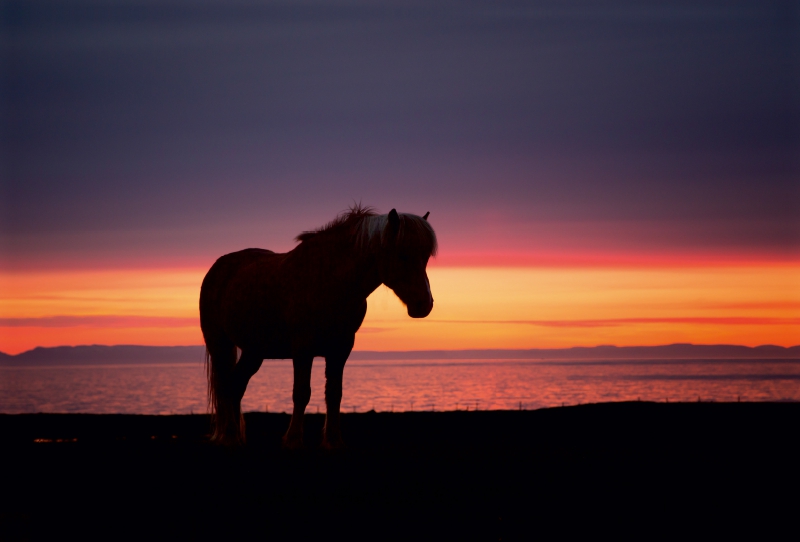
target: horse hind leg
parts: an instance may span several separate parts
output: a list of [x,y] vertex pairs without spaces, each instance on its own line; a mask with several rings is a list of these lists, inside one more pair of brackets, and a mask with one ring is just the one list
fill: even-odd
[[212,403],[214,432],[211,441],[225,445],[242,445],[245,441],[245,426],[241,408],[241,402],[250,378],[258,371],[263,360],[245,351],[237,363],[236,358],[236,350],[234,346],[226,357],[216,363],[214,353],[209,349],[210,366],[209,373],[209,382],[210,398]]
[[216,443],[230,445],[240,441],[241,422],[240,415],[232,405],[229,390],[233,373],[237,360],[237,352],[234,344],[226,340],[210,343],[207,339],[206,358],[206,367],[208,382],[209,409],[211,414],[212,434],[211,440]]

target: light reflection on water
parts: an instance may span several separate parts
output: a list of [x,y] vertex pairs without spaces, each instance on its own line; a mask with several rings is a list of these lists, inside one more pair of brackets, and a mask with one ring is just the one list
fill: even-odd
[[[372,409],[379,411],[478,409],[528,409],[585,403],[633,400],[654,401],[795,401],[800,400],[800,360],[722,360],[598,361],[462,360],[352,361],[345,368],[343,410],[363,412]],[[0,368],[0,413],[30,413],[34,412],[168,414],[202,413],[206,411],[206,388],[204,368],[201,364],[145,364],[129,365]],[[245,411],[291,412],[292,367],[290,361],[266,361],[250,383],[243,402]],[[315,360],[312,376],[312,396],[308,412],[324,411],[324,360]]]

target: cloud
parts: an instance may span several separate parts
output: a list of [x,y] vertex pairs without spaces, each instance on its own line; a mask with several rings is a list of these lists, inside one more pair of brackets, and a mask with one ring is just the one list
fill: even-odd
[[378,333],[392,331],[397,328],[392,328],[372,327],[366,326],[359,329],[359,333]]
[[471,324],[495,324],[528,325],[545,327],[568,328],[616,327],[625,325],[648,324],[683,324],[706,325],[766,325],[770,326],[779,325],[800,325],[800,318],[762,317],[659,317],[655,318],[627,318],[605,319],[569,320],[433,320],[438,323]]
[[78,316],[58,315],[56,316],[25,318],[0,318],[0,327],[10,328],[25,327],[56,328],[83,327],[106,328],[164,328],[195,327],[199,326],[199,318],[137,316],[119,315],[104,315]]

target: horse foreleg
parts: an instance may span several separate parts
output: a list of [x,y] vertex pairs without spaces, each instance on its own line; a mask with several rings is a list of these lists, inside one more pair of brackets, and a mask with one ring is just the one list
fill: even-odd
[[322,446],[327,449],[339,449],[344,448],[344,443],[341,436],[340,415],[340,409],[342,394],[343,371],[347,357],[347,355],[343,356],[332,356],[326,357],[326,368],[325,372],[326,378],[325,392],[326,408],[326,416],[323,437]]
[[305,409],[310,400],[311,392],[310,382],[313,357],[293,358],[293,364],[294,380],[292,397],[293,401],[293,411],[289,427],[283,438],[283,446],[288,449],[299,449],[303,447],[303,425]]

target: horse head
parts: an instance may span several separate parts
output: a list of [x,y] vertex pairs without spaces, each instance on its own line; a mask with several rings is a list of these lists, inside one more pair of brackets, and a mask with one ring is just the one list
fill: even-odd
[[407,307],[408,315],[414,318],[425,318],[433,309],[433,299],[426,271],[426,266],[429,259],[436,251],[436,238],[433,230],[427,221],[428,213],[423,217],[409,214],[399,214],[393,208],[387,217],[383,240],[384,250],[378,266],[382,283],[391,288]]

